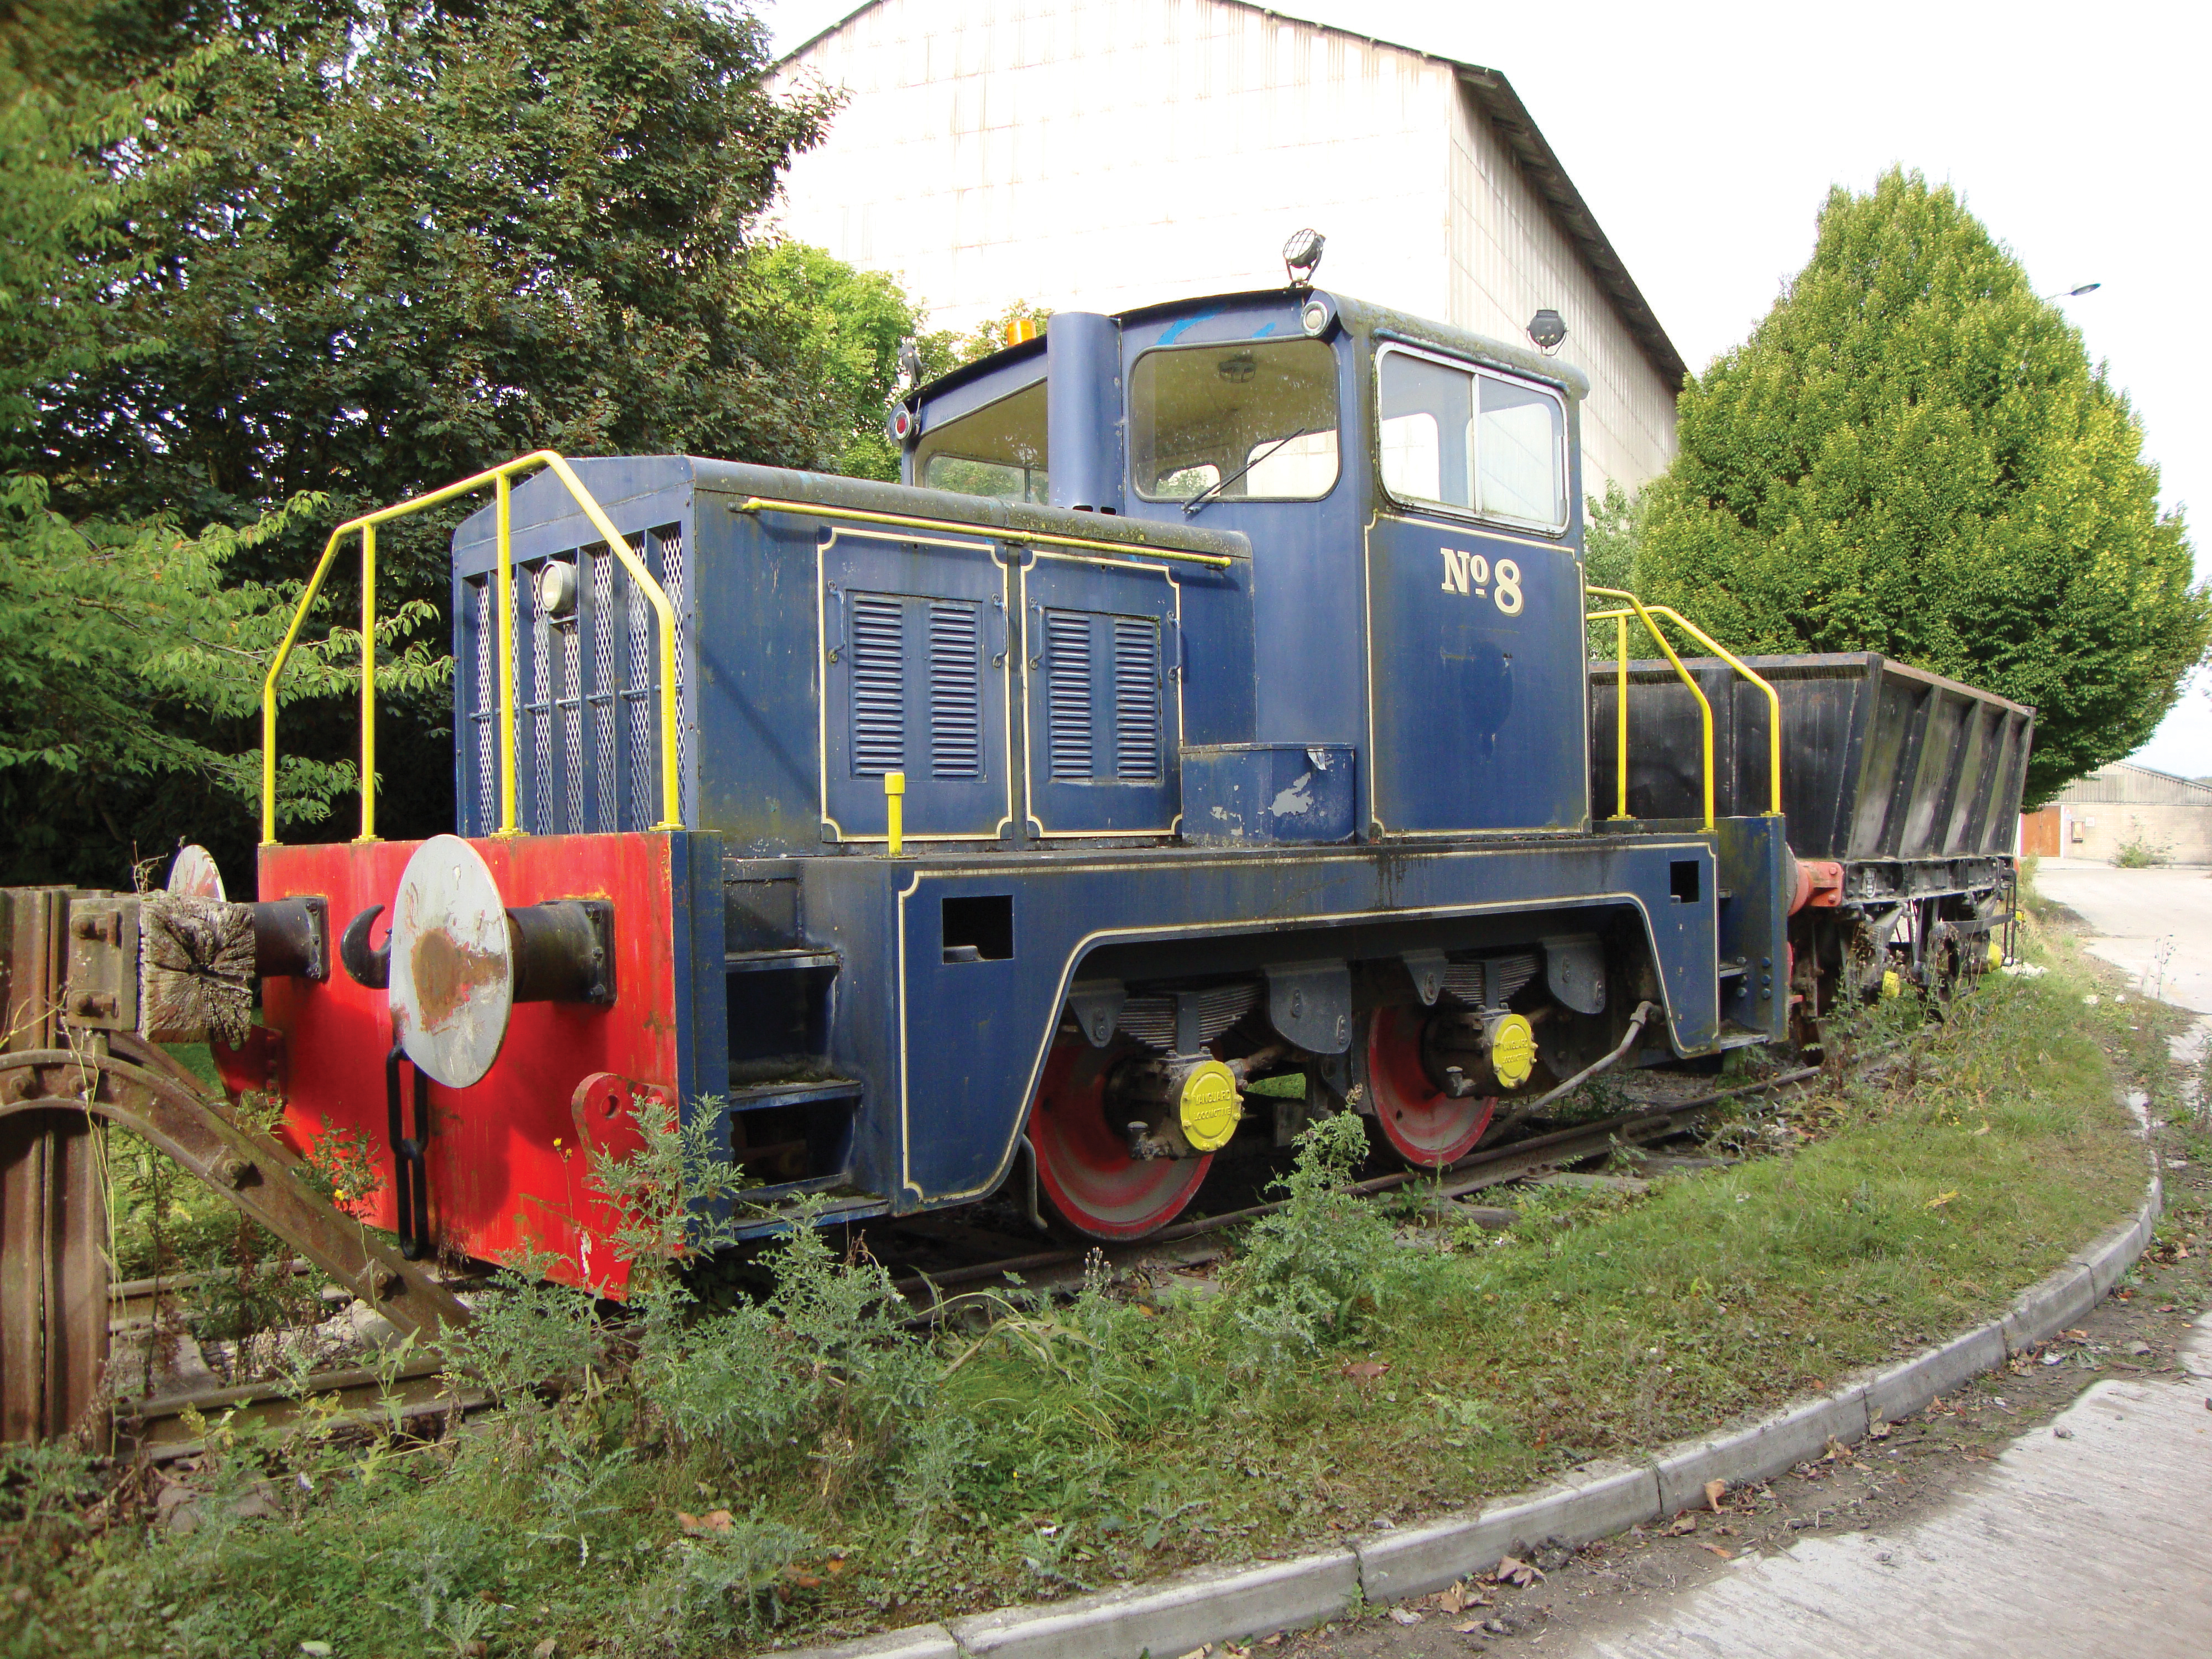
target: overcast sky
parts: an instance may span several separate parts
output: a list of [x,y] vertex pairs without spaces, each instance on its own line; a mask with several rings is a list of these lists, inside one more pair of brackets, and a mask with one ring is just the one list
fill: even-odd
[[[1696,369],[1745,337],[1810,252],[1816,210],[1832,183],[1863,190],[1893,162],[1952,184],[2046,293],[2100,281],[2099,292],[2061,302],[2140,415],[2166,507],[2187,511],[2201,574],[2212,574],[2206,542],[2212,526],[2212,349],[2201,295],[2206,283],[2212,106],[2202,81],[2212,53],[2212,6],[2174,4],[1910,3],[1867,0],[1846,8],[1741,3],[1484,3],[1480,0],[1286,0],[1273,9],[1501,70],[1519,92],[1684,357]],[[2212,775],[2212,692],[2191,692],[2137,759],[2186,775]],[[785,51],[853,9],[853,0],[764,0],[763,13]]]

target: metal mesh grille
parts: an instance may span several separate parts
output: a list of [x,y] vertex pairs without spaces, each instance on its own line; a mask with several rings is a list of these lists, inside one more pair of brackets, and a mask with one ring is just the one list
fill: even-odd
[[971,603],[935,601],[929,607],[930,732],[932,776],[943,779],[970,779],[981,775],[982,742],[980,662],[980,607]]
[[560,829],[574,834],[584,827],[580,628],[574,613],[563,622],[555,626],[554,636],[557,648],[556,694],[558,702],[564,815]]
[[896,599],[878,595],[858,594],[852,596],[851,751],[854,775],[878,775],[902,769],[904,751],[903,689],[903,608]]
[[1083,613],[1046,612],[1046,644],[1049,775],[1055,779],[1093,776],[1092,712],[1091,686],[1090,617]]
[[[608,832],[647,827],[662,817],[658,721],[659,635],[656,612],[610,549],[604,544],[552,554],[516,568],[513,633],[520,827],[534,834]],[[498,611],[495,580],[471,577],[465,599],[474,624],[474,660],[462,665],[475,695],[465,732],[474,746],[472,805],[477,833],[488,833],[499,824]],[[689,822],[696,726],[686,704],[689,656],[696,631],[689,610],[682,526],[671,524],[639,537],[635,550],[666,591],[677,618],[676,738],[678,810]],[[541,579],[548,564],[573,560],[579,589],[574,611],[560,618],[545,614]]]
[[1147,780],[1158,777],[1160,770],[1161,719],[1159,687],[1160,644],[1158,627],[1148,618],[1117,617],[1112,619],[1115,714],[1115,776],[1127,780]]
[[[641,830],[657,820],[656,757],[653,742],[653,694],[655,647],[654,614],[649,603],[634,582],[624,580],[627,657],[623,696],[627,705],[628,779],[629,808],[625,827]],[[632,542],[632,550],[643,557],[644,537]]]
[[[550,672],[551,647],[537,578],[541,566],[530,566],[515,570],[515,597],[518,635],[528,638],[530,675],[526,708],[532,764],[528,822],[523,827],[533,834],[545,834],[552,829],[552,714]],[[517,652],[517,668],[520,669],[523,653]],[[523,701],[518,687],[518,704]]]
[[596,811],[590,829],[604,832],[618,828],[615,760],[617,719],[615,674],[617,622],[613,604],[613,555],[602,545],[588,550],[592,638],[593,661],[590,716],[593,740]]
[[659,574],[675,615],[677,635],[676,665],[676,699],[678,708],[676,759],[678,773],[679,811],[683,821],[688,823],[692,818],[691,761],[695,726],[687,702],[687,666],[692,642],[692,626],[688,606],[688,580],[680,526],[671,526],[654,532],[653,538],[659,547]]
[[472,723],[477,787],[476,831],[483,835],[495,826],[496,764],[496,708],[494,698],[494,659],[496,652],[493,584],[488,577],[473,580],[471,600],[475,615],[475,701]]

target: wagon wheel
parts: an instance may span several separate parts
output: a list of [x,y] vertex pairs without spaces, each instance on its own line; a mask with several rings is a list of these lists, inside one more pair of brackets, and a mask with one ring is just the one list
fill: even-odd
[[1375,1123],[1388,1150],[1403,1163],[1418,1169],[1442,1169],[1471,1150],[1489,1124],[1497,1103],[1496,1097],[1451,1097],[1431,1077],[1422,1054],[1422,1037],[1428,1017],[1424,1010],[1387,1005],[1374,1011],[1366,1019],[1362,1047],[1364,1075]]
[[1186,1158],[1133,1159],[1124,1130],[1108,1121],[1107,1077],[1122,1054],[1079,1041],[1058,1043],[1050,1051],[1025,1133],[1036,1158],[1041,1200],[1055,1230],[1094,1241],[1140,1238],[1171,1223],[1192,1200],[1210,1168],[1212,1154]]
[[1966,945],[1957,928],[1948,921],[1937,921],[1929,928],[1923,948],[1923,961],[1929,993],[1940,1000],[1948,1001],[1964,988],[1966,981]]

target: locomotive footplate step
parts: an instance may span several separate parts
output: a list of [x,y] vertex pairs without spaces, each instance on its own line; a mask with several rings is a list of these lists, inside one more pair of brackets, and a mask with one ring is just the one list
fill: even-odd
[[789,1106],[858,1100],[865,1091],[862,1084],[853,1079],[801,1079],[750,1084],[732,1087],[728,1098],[728,1109],[735,1113]]
[[785,948],[728,952],[724,958],[725,971],[731,974],[768,971],[792,971],[814,969],[836,969],[842,959],[836,951],[820,951],[805,948]]

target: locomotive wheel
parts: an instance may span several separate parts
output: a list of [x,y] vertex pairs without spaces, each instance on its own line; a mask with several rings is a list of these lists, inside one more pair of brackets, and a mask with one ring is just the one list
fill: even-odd
[[1186,1158],[1132,1159],[1126,1134],[1107,1117],[1106,1084],[1112,1067],[1123,1055],[1079,1042],[1057,1043],[1050,1052],[1026,1131],[1036,1160],[1041,1200],[1056,1230],[1088,1240],[1125,1240],[1142,1237],[1170,1223],[1188,1206],[1208,1172],[1212,1154]]
[[1387,1148],[1406,1164],[1417,1169],[1439,1169],[1466,1155],[1489,1125],[1497,1103],[1496,1097],[1452,1097],[1431,1079],[1422,1058],[1422,1036],[1428,1017],[1424,1010],[1388,1006],[1376,1009],[1368,1018],[1364,1044],[1366,1080],[1376,1125]]

